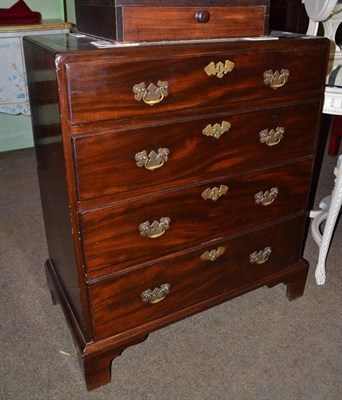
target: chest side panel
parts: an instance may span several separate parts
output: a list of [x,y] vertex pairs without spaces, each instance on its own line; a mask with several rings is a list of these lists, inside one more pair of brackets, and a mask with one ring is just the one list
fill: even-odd
[[[90,329],[87,317],[88,305],[85,291],[83,271],[78,269],[75,254],[75,239],[70,218],[70,209],[75,206],[69,196],[69,191],[74,182],[68,182],[66,169],[72,164],[70,158],[65,155],[65,150],[60,115],[60,111],[56,73],[55,56],[24,39],[25,58],[26,62],[35,146],[42,207],[50,261],[53,265],[63,291],[78,324],[86,338],[90,338]],[[85,341],[81,337],[80,342]]]

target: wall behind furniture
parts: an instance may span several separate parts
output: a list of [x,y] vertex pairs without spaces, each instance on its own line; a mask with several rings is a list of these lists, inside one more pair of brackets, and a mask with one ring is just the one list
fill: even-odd
[[67,21],[71,23],[76,24],[75,9],[75,0],[65,0],[66,11],[66,15]]
[[[29,116],[17,115],[12,115],[0,113],[0,151],[6,151],[28,147],[33,147],[33,138],[31,124],[31,120]],[[44,19],[60,19],[64,20],[64,9],[63,0],[25,0],[25,2],[32,11],[39,11]],[[15,4],[17,0],[0,0],[0,8],[8,8]]]

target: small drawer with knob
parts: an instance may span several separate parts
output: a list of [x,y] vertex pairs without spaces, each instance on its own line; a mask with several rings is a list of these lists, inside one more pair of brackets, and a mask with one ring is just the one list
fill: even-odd
[[261,168],[311,154],[313,151],[314,139],[321,103],[315,100],[292,106],[274,107],[268,110],[227,113],[166,125],[157,125],[124,131],[116,130],[73,136],[73,144],[77,175],[78,196],[81,201],[111,195],[122,198],[129,197],[135,192],[139,195],[151,193],[205,179],[209,179],[226,173],[233,174],[240,170],[248,171],[254,168]]
[[131,6],[122,8],[122,32],[118,32],[120,36],[119,40],[136,42],[141,41],[180,40],[208,39],[234,37],[251,36],[261,36],[266,34],[265,27],[266,29],[265,19],[267,11],[266,7],[262,5],[258,6],[237,6],[233,7],[225,6],[212,6],[184,7],[143,7]]
[[[101,207],[80,212],[80,217],[84,255],[84,264],[87,270],[87,275],[91,279],[127,269],[136,264],[154,260],[202,243],[242,232],[287,216],[298,214],[305,210],[307,199],[307,192],[311,174],[312,158],[303,161],[265,170],[203,183],[195,186],[163,193],[157,195],[134,198],[119,203],[106,204]],[[208,257],[213,257],[211,252]]]
[[207,302],[207,308],[231,297],[243,288],[251,290],[264,285],[266,281],[274,277],[290,264],[300,259],[301,243],[304,227],[304,216],[272,225],[226,241],[222,241],[191,249],[162,261],[157,261],[134,270],[92,283],[88,287],[95,338],[100,339],[148,324],[162,325],[166,321],[175,321],[191,314],[191,309],[195,310],[197,305]]

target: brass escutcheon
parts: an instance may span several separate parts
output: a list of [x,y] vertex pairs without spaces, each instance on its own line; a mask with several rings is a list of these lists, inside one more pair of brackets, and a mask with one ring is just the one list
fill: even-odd
[[229,187],[224,185],[220,185],[220,188],[216,187],[212,188],[213,189],[208,188],[204,191],[203,191],[201,195],[203,199],[207,200],[208,199],[212,199],[210,200],[216,201],[223,195],[227,193],[229,189]]
[[166,97],[168,96],[168,81],[158,81],[156,86],[151,82],[147,88],[144,82],[137,84],[133,87],[134,98],[138,101],[143,100],[148,105],[152,106],[162,101]]
[[141,298],[143,302],[148,302],[146,303],[154,304],[159,302],[163,300],[169,292],[170,287],[172,286],[168,283],[165,283],[160,286],[160,288],[156,287],[153,291],[149,289],[141,293]]
[[277,196],[279,192],[278,188],[276,187],[274,187],[269,190],[270,191],[267,190],[264,192],[261,191],[256,194],[255,195],[255,202],[256,204],[260,204],[264,206],[267,206],[273,203]]
[[168,217],[162,217],[159,221],[159,222],[155,220],[151,225],[149,221],[140,224],[139,227],[140,235],[142,236],[146,236],[153,239],[157,238],[163,235],[168,228],[169,230],[169,226],[171,219]]
[[217,123],[213,126],[210,124],[209,124],[202,130],[202,134],[204,134],[206,136],[210,136],[216,138],[214,139],[219,139],[223,133],[228,132],[231,127],[231,123],[230,123],[227,121],[222,121],[222,123],[221,124]]
[[213,262],[214,261],[219,257],[225,253],[226,249],[225,247],[218,247],[218,249],[216,250],[214,249],[210,251],[207,251],[201,255],[200,259],[203,261],[209,261]]
[[232,62],[229,60],[225,60],[225,62],[224,63],[220,62],[217,63],[211,62],[204,68],[204,70],[207,74],[209,76],[213,75],[221,79],[224,75],[233,70],[235,66],[234,62]]
[[282,127],[277,127],[276,130],[271,129],[270,131],[267,129],[263,130],[259,133],[260,143],[265,144],[270,147],[277,145],[283,139],[284,133],[284,128]]
[[269,85],[272,89],[277,89],[285,85],[288,80],[290,74],[289,70],[285,69],[281,69],[281,70],[280,74],[278,70],[277,70],[273,73],[272,69],[265,71],[263,75],[265,85]]
[[250,263],[261,264],[265,263],[269,258],[270,254],[271,256],[272,251],[271,247],[266,247],[264,250],[256,251],[251,254],[250,255]]
[[163,166],[166,161],[168,161],[169,149],[165,148],[162,148],[158,149],[157,153],[153,150],[148,155],[146,150],[144,150],[140,152],[135,155],[136,165],[139,167],[144,167],[149,170],[152,171],[159,168]]

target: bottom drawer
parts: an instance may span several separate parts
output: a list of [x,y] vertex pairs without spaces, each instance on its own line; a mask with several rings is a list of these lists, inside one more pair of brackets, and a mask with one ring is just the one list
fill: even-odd
[[112,279],[90,285],[89,292],[95,339],[101,339],[177,313],[189,307],[218,296],[241,289],[243,291],[263,283],[267,277],[300,259],[305,221],[305,217],[300,217],[295,219],[274,225],[225,241],[217,242],[210,247],[198,248],[160,262],[156,262],[142,268],[117,276]]

